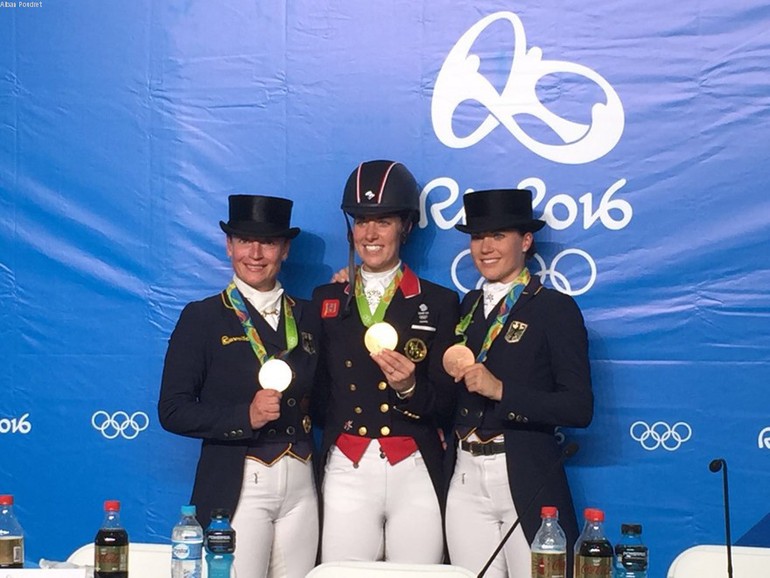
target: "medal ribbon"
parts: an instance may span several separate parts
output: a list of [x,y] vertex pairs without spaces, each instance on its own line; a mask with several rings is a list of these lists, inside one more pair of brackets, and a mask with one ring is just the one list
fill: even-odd
[[268,355],[261,339],[252,322],[242,297],[235,284],[231,282],[226,289],[225,292],[236,313],[243,327],[245,333],[253,350],[261,365],[274,357],[279,359],[288,355],[298,344],[298,335],[296,322],[288,300],[285,293],[282,297],[282,306],[284,317],[287,349],[272,357]]
[[[516,278],[510,290],[503,301],[497,313],[495,320],[489,328],[483,342],[480,350],[476,357],[476,363],[482,363],[485,361],[488,351],[494,341],[501,331],[506,322],[511,310],[531,278],[530,273],[526,267],[525,267]],[[455,329],[455,335],[462,338],[461,344],[465,344],[467,340],[467,336],[465,334],[475,312],[483,297],[483,292],[476,301],[469,313],[460,320]]]
[[359,268],[356,272],[355,289],[355,295],[358,312],[364,326],[369,327],[375,323],[383,321],[386,311],[398,288],[403,277],[403,264],[397,271],[394,278],[386,289],[374,313],[372,313],[365,295],[363,282]]

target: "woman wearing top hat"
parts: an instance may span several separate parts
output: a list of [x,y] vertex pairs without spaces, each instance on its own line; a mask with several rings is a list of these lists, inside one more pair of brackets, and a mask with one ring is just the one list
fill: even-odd
[[[400,258],[400,251],[419,215],[419,189],[414,178],[404,165],[390,161],[367,161],[358,166],[347,179],[341,209],[354,220],[348,231],[351,245],[351,283],[336,283],[316,288],[312,299],[322,318],[324,357],[314,396],[324,427],[321,460],[323,514],[321,549],[323,562],[347,560],[437,563],[443,559],[443,545],[440,497],[443,493],[442,470],[443,447],[438,427],[452,415],[454,384],[441,368],[441,354],[453,342],[458,308],[457,293],[417,277]],[[378,352],[376,337],[372,354],[365,344],[368,329],[384,322],[391,326],[392,346]],[[353,248],[363,265],[353,269]]]
[[[530,545],[540,524],[541,505],[557,506],[567,538],[570,559],[578,528],[566,475],[559,461],[561,452],[553,433],[556,426],[586,427],[592,419],[593,405],[586,330],[581,314],[573,298],[542,286],[538,277],[530,274],[525,261],[535,253],[533,234],[546,224],[533,218],[530,190],[486,190],[464,195],[466,223],[455,228],[470,235],[470,249],[474,264],[485,280],[482,289],[469,292],[462,301],[458,331],[472,355],[465,365],[453,372],[460,386],[452,440],[448,450],[448,465],[452,470],[447,499],[446,530],[450,562],[479,573],[512,524],[521,516],[521,523],[485,575],[489,577],[530,578]],[[564,575],[572,575],[571,562]]]
[[162,426],[170,432],[203,439],[191,502],[196,505],[201,523],[206,527],[213,508],[224,508],[233,513],[232,524],[238,537],[234,563],[238,578],[304,577],[315,564],[318,541],[318,509],[311,462],[309,396],[317,361],[318,316],[309,303],[287,296],[277,277],[298,229],[290,226],[292,202],[284,198],[250,195],[236,195],[229,197],[229,221],[219,223],[226,236],[226,247],[234,272],[231,282],[220,294],[186,305],[172,334],[165,360],[158,410]]

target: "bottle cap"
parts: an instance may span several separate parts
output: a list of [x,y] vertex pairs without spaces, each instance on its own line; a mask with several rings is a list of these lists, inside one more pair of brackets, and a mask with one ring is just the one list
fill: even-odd
[[556,507],[552,506],[542,506],[541,511],[541,518],[554,518],[558,516],[558,511]]
[[104,507],[105,511],[120,511],[120,501],[116,500],[106,500],[104,503]]
[[642,534],[642,524],[625,524],[625,523],[621,525],[621,534]]
[[593,522],[603,522],[605,517],[604,513],[602,510],[594,508],[586,508],[584,511],[584,516],[586,520]]
[[194,505],[185,505],[181,506],[181,514],[185,516],[195,516],[196,514],[196,506]]
[[217,508],[219,509],[213,509],[211,513],[211,517],[217,519],[226,518],[230,519],[230,511],[227,509]]
[[15,504],[14,503],[14,499],[12,495],[0,495],[0,505],[6,506]]

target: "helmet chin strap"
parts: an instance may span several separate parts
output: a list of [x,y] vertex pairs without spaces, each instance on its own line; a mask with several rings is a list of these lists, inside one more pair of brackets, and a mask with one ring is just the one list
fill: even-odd
[[406,244],[408,237],[411,232],[413,227],[413,221],[409,218],[402,218],[402,222],[401,243],[402,245]]
[[341,317],[345,318],[351,314],[351,302],[355,295],[355,284],[356,280],[355,269],[355,255],[353,233],[348,214],[343,212],[347,229],[347,237],[349,246],[348,265],[348,274],[349,292],[345,302],[345,304],[341,313]]

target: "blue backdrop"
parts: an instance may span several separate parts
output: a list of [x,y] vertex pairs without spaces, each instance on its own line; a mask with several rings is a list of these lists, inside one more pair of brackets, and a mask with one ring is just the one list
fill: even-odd
[[568,468],[578,507],[605,508],[613,542],[621,522],[640,521],[652,553],[652,576],[661,576],[677,553],[693,544],[723,542],[721,479],[707,471],[711,458],[726,457],[731,473],[733,535],[746,544],[770,544],[767,516],[770,509],[770,250],[770,174],[766,165],[770,148],[770,5],[760,0],[536,2],[434,0],[377,2],[310,1],[262,2],[0,1],[0,491],[15,494],[30,558],[60,558],[94,537],[104,498],[120,498],[132,540],[164,542],[190,490],[199,442],[167,434],[158,425],[155,408],[166,342],[184,303],[221,291],[231,275],[218,220],[225,218],[230,193],[279,194],[295,199],[294,223],[302,228],[282,276],[294,293],[304,297],[346,261],[345,231],[339,203],[346,175],[362,160],[393,157],[409,166],[423,185],[424,214],[406,259],[425,277],[466,291],[479,281],[466,251],[468,238],[451,228],[462,216],[462,193],[480,188],[529,186],[546,221],[534,267],[549,285],[575,295],[587,319],[596,397],[596,418],[587,430],[561,432],[582,446]]

